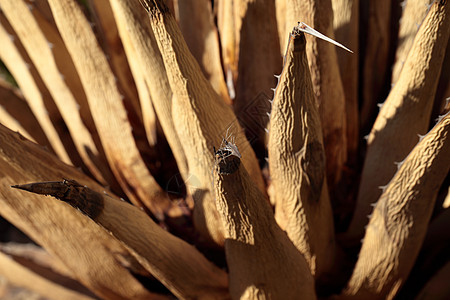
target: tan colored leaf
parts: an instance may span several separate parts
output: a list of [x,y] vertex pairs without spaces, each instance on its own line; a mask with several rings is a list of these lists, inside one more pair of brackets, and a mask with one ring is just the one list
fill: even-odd
[[359,79],[358,69],[359,51],[359,0],[332,0],[333,14],[333,25],[336,39],[354,51],[355,52],[351,55],[343,51],[336,51],[345,97],[346,120],[348,155],[348,161],[353,165],[356,163],[359,137],[358,83]]
[[155,114],[151,106],[147,105],[143,111],[140,106],[140,101],[135,81],[134,81],[127,57],[125,53],[112,10],[111,5],[109,0],[89,0],[90,6],[93,10],[93,18],[98,26],[96,29],[101,33],[97,35],[101,46],[106,55],[116,79],[121,92],[123,92],[123,100],[126,105],[129,118],[133,120],[132,125],[134,131],[138,131],[139,136],[142,130],[142,136],[145,136],[141,124],[144,125],[148,142],[152,145],[156,145],[156,123]]
[[[341,50],[336,50],[334,46],[319,40],[315,37],[307,36],[307,46],[306,50],[310,69],[314,92],[319,109],[322,126],[327,166],[327,177],[329,185],[332,191],[341,177],[343,168],[347,160],[346,118],[345,97],[340,75],[336,52]],[[330,0],[320,2],[312,0],[307,1],[289,0],[287,3],[286,31],[288,32],[300,22],[306,23],[317,31],[334,40],[333,23],[333,12]]]
[[91,179],[63,163],[50,154],[31,142],[0,125],[0,214],[10,222],[20,229],[46,249],[53,256],[59,259],[74,275],[81,282],[97,295],[104,298],[115,299],[131,298],[136,299],[147,299],[154,295],[146,290],[115,257],[119,253],[129,254],[119,241],[79,212],[67,205],[43,196],[27,194],[9,187],[18,183],[51,180],[58,180],[64,177],[73,178],[92,187],[99,191],[104,190]]
[[156,40],[149,23],[147,14],[140,4],[135,1],[112,0],[111,4],[116,20],[123,44],[132,68],[133,73],[140,92],[148,91],[149,95],[152,99],[141,97],[141,105],[143,111],[147,106],[143,102],[147,101],[149,105],[153,105],[166,138],[170,146],[177,163],[180,172],[185,180],[189,177],[187,163],[185,154],[175,129],[172,117],[172,92],[168,81],[164,64]]
[[268,145],[270,173],[274,190],[275,216],[278,223],[287,233],[292,242],[305,257],[314,275],[318,276],[331,268],[335,253],[333,220],[326,179],[325,152],[323,146],[322,130],[318,108],[314,95],[306,54],[306,43],[305,36],[296,26],[291,33],[285,57],[285,62],[273,101],[269,131],[269,141]]
[[148,271],[164,284],[178,297],[185,299],[227,299],[227,274],[208,261],[192,246],[165,231],[155,223],[143,212],[137,208],[125,202],[103,193],[99,193],[72,180],[65,180],[61,182],[44,182],[13,186],[14,187],[39,194],[50,195],[78,209],[109,231],[126,245],[129,250]]
[[399,21],[398,44],[396,49],[395,62],[392,68],[391,84],[396,84],[408,54],[413,45],[415,37],[430,8],[434,1],[430,0],[412,0],[410,1],[401,2],[402,8],[402,15]]
[[220,0],[218,8],[218,21],[222,47],[222,54],[224,58],[224,68],[228,84],[234,85],[235,95],[233,103],[234,110],[241,125],[245,129],[247,136],[252,137],[252,146],[257,153],[264,153],[266,141],[265,129],[269,121],[266,113],[270,112],[270,106],[268,100],[272,99],[273,95],[272,89],[276,84],[275,74],[279,74],[282,66],[282,59],[280,55],[278,34],[275,11],[275,4],[273,0]]
[[364,226],[367,222],[367,216],[371,210],[370,204],[375,202],[381,194],[380,186],[385,186],[397,169],[396,164],[402,161],[418,141],[418,134],[425,134],[429,125],[430,117],[435,93],[447,42],[450,35],[450,5],[435,3],[418,33],[417,37],[405,63],[400,77],[382,107],[373,127],[368,139],[368,148],[364,164],[355,212],[348,233],[348,237],[357,241],[362,237]]
[[360,42],[362,49],[366,50],[362,53],[361,82],[362,95],[360,113],[360,118],[361,128],[368,131],[370,129],[373,119],[376,114],[376,104],[384,99],[383,97],[382,90],[385,86],[389,70],[388,62],[391,43],[392,21],[393,15],[391,10],[392,1],[386,0],[378,1],[361,1],[361,18],[364,22],[365,26],[360,30],[360,36],[364,38]]
[[358,260],[345,293],[357,299],[377,299],[387,297],[391,299],[406,280],[413,266],[423,242],[439,188],[450,169],[450,114],[447,114],[416,146],[401,165],[376,204],[368,225]]
[[102,169],[106,172],[106,167],[99,158],[99,153],[95,144],[88,130],[85,126],[78,111],[78,105],[74,95],[70,90],[60,73],[53,53],[50,45],[32,14],[25,1],[21,0],[16,1],[6,0],[1,0],[0,3],[6,16],[17,33],[26,50],[51,94],[69,130],[74,143],[78,152],[91,173],[102,183],[107,184],[102,175]]
[[144,205],[158,218],[163,220],[163,213],[171,204],[167,196],[151,175],[141,157],[132,134],[131,128],[117,83],[105,55],[101,49],[89,24],[75,0],[49,1],[54,17],[64,41],[73,59],[83,84],[98,132],[111,168],[121,186],[131,201],[140,207]]
[[219,245],[223,244],[223,231],[213,199],[212,182],[212,172],[214,163],[213,150],[227,134],[228,128],[235,137],[237,144],[242,148],[243,163],[249,171],[251,177],[262,191],[265,189],[257,159],[242,130],[233,112],[215,92],[204,76],[198,64],[190,52],[183,38],[180,30],[175,20],[164,3],[159,0],[142,0],[141,2],[149,13],[152,27],[162,55],[173,94],[172,110],[174,123],[185,154],[188,158],[189,176],[188,187],[195,201],[194,214],[195,226],[199,232]]
[[61,261],[56,258],[52,256],[44,249],[36,245],[29,243],[17,243],[11,242],[0,244],[0,251],[5,254],[16,260],[20,261],[23,266],[25,261],[30,263],[44,268],[50,270],[67,278],[75,279],[73,272],[68,269]]
[[225,250],[230,276],[230,292],[233,299],[295,299],[301,295],[301,299],[315,299],[314,280],[304,257],[296,248],[275,221],[272,210],[264,196],[252,181],[240,159],[231,149],[237,146],[227,143],[225,147],[218,150],[216,154],[216,165],[214,169],[214,183],[216,203],[225,231]]
[[18,131],[27,138],[42,145],[50,144],[36,119],[19,90],[0,78],[0,123],[14,131]]
[[71,161],[59,137],[57,132],[50,119],[45,106],[43,96],[36,83],[30,71],[26,62],[22,57],[12,39],[13,37],[9,35],[3,26],[3,21],[0,24],[0,42],[2,46],[0,49],[0,57],[16,80],[33,113],[44,131],[55,153],[66,163],[70,163]]
[[43,296],[47,297],[50,299],[72,299],[74,300],[79,299],[84,300],[93,299],[93,298],[78,292],[63,287],[30,270],[16,262],[0,251],[0,273],[6,277],[13,284],[27,288],[36,292]]
[[214,89],[223,99],[226,103],[231,104],[231,100],[229,96],[223,73],[220,53],[220,49],[217,29],[214,23],[211,1],[205,0],[182,0],[177,2],[176,7],[177,19],[186,42],[193,56],[197,59],[204,74],[211,84]]

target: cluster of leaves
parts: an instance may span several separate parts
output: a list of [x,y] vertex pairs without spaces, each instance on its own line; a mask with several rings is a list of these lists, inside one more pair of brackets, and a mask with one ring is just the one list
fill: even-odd
[[[387,0],[361,3],[356,0],[215,0],[91,0],[80,3],[75,0],[0,0],[0,58],[20,89],[0,79],[0,215],[12,225],[1,225],[13,233],[12,224],[39,245],[17,244],[13,235],[1,234],[0,273],[12,283],[53,299],[152,299],[231,298],[314,299],[318,297],[373,299],[449,296],[448,287],[439,284],[449,274],[447,228],[449,217],[450,126],[448,74],[442,71],[449,65],[450,5],[445,1],[407,1],[403,9]],[[333,38],[355,51],[351,54],[333,46]]]

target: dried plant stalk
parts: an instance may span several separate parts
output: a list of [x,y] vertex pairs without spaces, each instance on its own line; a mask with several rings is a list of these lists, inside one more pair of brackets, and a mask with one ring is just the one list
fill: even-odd
[[229,94],[232,100],[234,100],[236,96],[234,87],[238,69],[238,50],[236,47],[240,38],[239,33],[240,32],[235,29],[241,26],[241,19],[235,19],[234,7],[236,2],[235,0],[224,1],[222,0],[217,0],[216,5],[218,6],[217,13],[217,20],[221,44],[223,67],[225,73]]
[[[140,115],[141,111],[143,116],[139,116],[142,120],[148,142],[152,146],[157,145],[157,117],[151,99],[151,94],[142,73],[143,69],[136,56],[134,48],[129,46],[130,42],[127,33],[127,23],[120,23],[114,11],[112,1],[106,0],[90,0],[95,8],[101,23],[106,40],[105,47],[111,57],[111,61],[114,69],[114,74],[118,73],[118,77],[124,90],[126,97],[130,100],[134,110]],[[138,98],[140,106],[135,102]],[[136,86],[136,90],[129,87]],[[131,26],[136,27],[140,25],[139,24]]]
[[429,8],[434,1],[432,0],[409,0],[411,1],[406,1],[401,5],[404,5],[402,15],[400,22],[398,37],[398,44],[396,50],[396,55],[395,62],[392,68],[392,72],[391,83],[396,84],[408,54],[413,44],[416,35],[427,13]]
[[362,103],[360,111],[360,122],[363,129],[369,129],[374,116],[377,102],[379,102],[383,96],[380,91],[386,83],[388,68],[389,50],[391,39],[391,9],[392,1],[386,0],[361,2],[361,17],[368,24],[363,27],[366,31],[361,31],[360,36],[365,38],[360,41],[365,50],[361,55],[363,55],[361,80],[362,98]]
[[50,119],[46,109],[42,95],[31,73],[25,60],[23,59],[14,43],[3,26],[3,21],[0,24],[0,42],[2,46],[0,49],[0,57],[16,80],[22,91],[32,111],[46,135],[52,148],[61,160],[69,164],[72,163]]
[[[139,100],[142,113],[143,123],[148,141],[151,146],[155,146],[157,143],[157,118],[155,110],[152,104],[151,94],[143,73],[144,71],[137,56],[136,51],[130,40],[128,33],[128,28],[123,28],[128,25],[124,22],[123,24],[117,24],[125,52],[127,55],[129,66],[135,82],[137,91],[139,96]],[[114,17],[118,20],[118,17]]]
[[[67,268],[59,259],[52,256],[41,247],[31,243],[21,243],[10,242],[0,244],[0,251],[6,255],[15,262],[19,263],[21,267],[29,269],[31,272],[48,280],[55,285],[71,291],[92,297],[93,293],[80,283],[75,276],[72,271]],[[31,281],[27,281],[28,285],[37,285]],[[32,286],[29,289],[33,290]]]
[[172,235],[157,225],[143,212],[137,208],[125,202],[102,193],[97,192],[79,184],[75,181],[65,181],[61,182],[45,182],[14,186],[17,188],[40,194],[44,194],[53,196],[60,200],[68,203],[81,211],[110,232],[123,243],[146,269],[173,292],[175,296],[184,299],[207,299],[218,298],[223,299],[228,298],[227,281],[227,274],[205,259],[205,257],[192,246]]
[[359,241],[363,233],[363,228],[367,221],[366,217],[371,210],[370,204],[375,202],[381,194],[379,187],[385,185],[393,175],[397,168],[394,163],[402,161],[411,150],[417,142],[417,134],[424,134],[427,130],[435,93],[447,42],[450,34],[450,5],[446,4],[442,5],[436,2],[418,32],[417,37],[406,61],[399,79],[382,107],[368,139],[368,148],[362,174],[356,209],[348,233],[349,238]]
[[294,28],[291,34],[285,57],[285,62],[274,98],[271,115],[268,147],[270,171],[274,192],[275,216],[278,223],[285,230],[293,243],[305,257],[314,275],[318,275],[330,268],[334,258],[334,231],[333,220],[326,179],[325,156],[323,145],[322,131],[317,103],[315,99],[306,54],[306,42],[305,35]]
[[52,256],[46,251],[42,248],[36,245],[29,243],[19,243],[9,242],[0,244],[0,251],[14,259],[20,258],[23,265],[23,261],[28,261],[43,267],[63,276],[67,278],[74,279],[74,275],[61,261],[56,258]]
[[[228,79],[235,88],[234,110],[241,124],[245,129],[248,136],[253,138],[252,147],[259,153],[264,153],[265,147],[265,129],[269,120],[266,113],[271,109],[267,101],[272,97],[272,89],[277,82],[273,75],[280,73],[282,62],[280,53],[275,10],[275,4],[273,0],[258,0],[254,1],[246,0],[221,0],[218,7],[218,20],[224,58],[225,73],[231,72],[232,78]],[[265,34],[256,34],[261,31]],[[229,63],[235,64],[230,67]],[[230,59],[226,59],[229,55]]]
[[[87,101],[85,93],[79,77],[72,60],[54,22],[50,9],[47,1],[37,0],[32,3],[27,2],[27,6],[31,11],[35,20],[38,24],[40,29],[45,36],[48,42],[60,73],[65,83],[76,97],[78,111],[82,118],[83,122],[88,129],[97,146],[99,151],[102,151],[101,145],[98,136]],[[109,180],[112,174],[104,174],[105,180]],[[107,158],[102,157],[105,163]],[[106,172],[103,168],[101,172]],[[104,156],[103,151],[101,156]]]
[[72,300],[81,299],[83,300],[94,299],[88,296],[61,286],[32,271],[16,262],[0,251],[0,273],[6,275],[8,280],[12,283],[19,286],[25,287],[38,293],[42,296],[44,296],[50,299],[74,299]]
[[[112,1],[106,0],[93,0],[97,13],[103,25],[103,30],[106,31],[107,45],[108,52],[112,52],[113,58],[112,60],[115,68],[120,71],[119,79],[121,77],[122,86],[127,85],[136,85],[140,107],[132,98],[132,104],[139,114],[142,112],[142,120],[148,142],[152,146],[157,145],[157,116],[151,100],[151,94],[143,76],[143,69],[139,62],[133,46],[130,46],[130,38],[128,34],[128,27],[126,19],[122,22],[114,11]],[[128,89],[125,93],[130,96],[134,97],[135,93],[134,89]],[[113,30],[108,29],[112,26]],[[115,75],[118,71],[114,70]]]
[[24,136],[26,138],[34,142],[36,142],[33,138],[16,119],[5,109],[4,104],[1,98],[1,87],[0,89],[0,116],[1,124],[5,126],[14,131],[18,132]]
[[439,188],[449,171],[450,165],[450,114],[447,114],[424,138],[412,151],[405,160],[389,184],[377,203],[369,223],[357,263],[345,294],[360,299],[377,299],[386,297],[390,299],[395,295],[408,276],[411,269],[416,259],[423,242]]
[[96,179],[105,184],[107,183],[101,174],[107,172],[105,166],[99,158],[99,153],[90,133],[84,124],[78,111],[78,104],[68,86],[63,79],[56,64],[55,58],[45,36],[34,18],[25,1],[21,0],[16,1],[6,0],[1,0],[0,3],[6,16],[18,35],[22,43],[47,87],[64,120],[68,127],[71,136],[79,154],[90,171]]
[[203,236],[208,237],[218,244],[223,244],[223,229],[220,222],[213,198],[211,173],[214,163],[214,159],[212,154],[214,146],[220,144],[221,139],[226,135],[227,128],[232,128],[235,135],[236,143],[240,145],[242,150],[243,162],[258,187],[264,192],[264,185],[260,169],[255,155],[239,125],[230,107],[217,95],[203,75],[199,66],[190,52],[173,17],[164,3],[159,0],[142,0],[143,5],[149,13],[152,27],[166,68],[169,81],[173,94],[173,103],[172,110],[174,123],[185,154],[189,156],[188,164],[190,177],[188,187],[195,201],[194,214],[194,221],[197,229]]
[[100,48],[89,24],[77,3],[73,0],[56,1],[52,0],[49,3],[58,27],[75,64],[86,92],[96,126],[108,160],[113,172],[129,199],[139,206],[145,205],[157,218],[164,219],[163,213],[171,204],[167,196],[149,172],[139,153],[132,135],[131,128],[114,75],[104,54]]
[[285,54],[284,52],[286,48],[286,36],[288,36],[288,31],[286,31],[286,12],[287,0],[275,0],[276,19],[277,23],[278,34],[281,54],[283,55]]
[[230,292],[233,299],[294,299],[301,295],[302,299],[315,299],[314,281],[305,259],[288,238],[275,221],[271,207],[263,195],[250,178],[245,168],[240,162],[240,158],[227,149],[222,148],[216,153],[217,160],[214,172],[214,183],[216,203],[225,231],[225,251],[229,270],[230,284]]
[[129,255],[128,251],[115,239],[105,231],[78,212],[68,206],[45,197],[27,194],[11,189],[10,186],[19,182],[31,182],[49,180],[66,176],[87,184],[99,191],[104,190],[91,179],[63,163],[38,146],[0,125],[0,214],[9,221],[45,248],[50,254],[63,262],[83,284],[100,297],[115,299],[131,298],[140,299],[147,299],[152,296],[118,261],[115,257],[121,253]]
[[[144,81],[147,89],[151,96],[151,100],[166,138],[170,146],[180,172],[185,180],[189,177],[186,157],[180,141],[176,132],[172,117],[172,95],[165,68],[156,40],[149,23],[147,14],[140,4],[135,1],[128,1],[112,0],[111,4],[126,53],[132,63],[137,65],[140,69],[142,78],[138,78],[139,74],[136,74],[135,79],[136,82]],[[141,104],[143,110],[145,106]]]
[[231,104],[231,100],[229,96],[223,73],[220,54],[220,49],[218,37],[218,32],[214,23],[214,18],[211,5],[211,1],[205,0],[184,0],[176,2],[176,7],[177,19],[186,42],[191,52],[199,63],[202,70],[214,89],[223,99],[226,103]]
[[[101,25],[96,29],[100,31],[99,38],[103,38],[105,40],[99,40],[103,50],[106,54],[114,74],[117,78],[118,84],[123,92],[124,99],[128,104],[128,113],[132,109],[133,116],[138,123],[142,123],[143,118],[141,109],[139,105],[139,100],[136,88],[124,50],[111,7],[109,0],[89,0],[90,5],[94,10],[94,17],[96,19],[96,24]],[[150,143],[156,142],[155,130],[153,127],[147,134]],[[140,126],[135,126],[133,130],[140,130]]]
[[[327,171],[327,177],[330,188],[334,187],[340,179],[343,167],[347,160],[347,152],[345,102],[345,97],[340,76],[335,47],[329,43],[319,41],[315,38],[311,36],[307,36],[307,44],[306,48],[313,86],[314,94],[319,105],[319,109],[323,133],[324,144],[326,153]],[[313,0],[304,1],[294,0],[287,1],[287,11],[286,24],[288,32],[300,21],[304,22],[316,30],[333,39],[334,38],[333,25],[332,21],[333,15],[331,0],[317,2]]]
[[48,141],[38,122],[27,104],[19,90],[0,78],[0,119],[2,124],[14,131],[18,131],[28,139],[43,145],[48,144]]
[[353,164],[356,162],[359,136],[359,121],[358,98],[358,62],[359,58],[358,54],[359,42],[358,36],[359,32],[359,0],[332,0],[333,14],[333,24],[336,40],[350,48],[356,51],[351,55],[343,51],[337,51],[337,55],[339,66],[345,97],[346,122],[348,155],[348,161]]
[[[1,98],[0,99],[0,119],[2,124],[12,130],[20,133],[26,138],[33,141],[34,142],[36,142],[28,132],[22,126],[5,108],[2,102],[3,102]],[[0,98],[1,96],[1,90],[0,92]]]

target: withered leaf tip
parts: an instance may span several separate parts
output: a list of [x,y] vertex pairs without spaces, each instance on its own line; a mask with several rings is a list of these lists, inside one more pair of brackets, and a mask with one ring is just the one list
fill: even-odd
[[11,188],[19,189],[38,194],[52,196],[62,201],[66,202],[72,206],[79,209],[93,219],[94,219],[102,212],[103,206],[103,199],[101,195],[85,186],[79,184],[77,181],[64,179],[63,181],[56,181],[40,182],[18,185],[12,185]]

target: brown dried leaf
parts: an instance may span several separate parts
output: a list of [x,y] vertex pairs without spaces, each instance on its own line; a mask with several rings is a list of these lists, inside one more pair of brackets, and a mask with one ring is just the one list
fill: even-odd
[[220,53],[220,49],[217,29],[214,23],[214,18],[211,5],[211,1],[205,0],[183,0],[177,2],[175,6],[177,19],[186,42],[192,54],[196,58],[200,65],[204,74],[211,84],[214,89],[223,99],[227,104],[231,104],[231,100],[229,96],[223,73]]
[[51,146],[57,155],[65,162],[70,164],[71,161],[51,120],[45,106],[43,96],[34,78],[30,71],[27,63],[21,55],[12,38],[5,29],[3,19],[0,23],[0,42],[2,46],[0,49],[0,57],[16,80],[33,113],[44,131],[49,141]]
[[268,146],[270,171],[274,192],[275,216],[278,223],[287,233],[292,242],[305,257],[310,266],[312,272],[316,277],[330,269],[334,259],[335,250],[333,220],[326,179],[325,156],[323,145],[322,131],[318,109],[315,99],[306,54],[306,44],[305,35],[295,28],[291,34],[285,57],[285,63],[275,95],[271,115]]
[[147,299],[153,295],[146,290],[115,258],[115,253],[128,253],[121,243],[101,228],[80,213],[67,205],[42,196],[27,194],[10,188],[11,185],[23,182],[32,182],[59,179],[65,177],[73,178],[92,187],[99,191],[104,190],[91,179],[63,163],[33,143],[14,133],[0,125],[0,214],[9,221],[41,245],[53,256],[60,260],[77,278],[81,282],[96,294],[104,298],[117,299],[129,298],[142,299]]
[[336,39],[351,49],[356,51],[351,55],[343,51],[336,51],[338,60],[340,73],[345,95],[346,121],[348,153],[348,161],[352,164],[356,163],[359,137],[359,121],[358,98],[358,86],[359,76],[358,63],[359,57],[358,52],[359,44],[359,0],[332,0],[333,14],[333,25]]
[[271,207],[264,196],[251,180],[239,157],[232,153],[229,148],[225,147],[216,152],[216,165],[214,171],[214,184],[216,203],[225,231],[225,250],[230,276],[230,292],[233,299],[264,299],[268,298],[279,299],[294,299],[301,295],[302,299],[315,299],[314,280],[305,259],[281,229],[275,221]]
[[387,297],[391,299],[408,277],[422,245],[437,195],[439,188],[450,169],[450,114],[447,114],[424,138],[410,153],[388,185],[377,203],[367,228],[363,243],[355,269],[344,294],[359,299],[377,299]]
[[0,252],[0,273],[4,275],[12,284],[32,290],[47,298],[56,300],[61,299],[71,299],[75,300],[79,299],[84,300],[89,300],[93,298],[76,291],[71,290],[49,280],[41,275],[30,270],[10,258],[4,253]]
[[172,117],[172,92],[167,77],[164,65],[156,40],[149,23],[147,14],[140,4],[135,1],[124,1],[112,0],[111,4],[116,20],[121,38],[126,52],[130,62],[138,88],[140,92],[148,91],[150,98],[140,97],[142,110],[146,110],[147,104],[141,103],[147,101],[149,105],[153,105],[166,138],[170,146],[177,163],[178,168],[184,179],[188,179],[188,171],[186,157],[183,149],[175,129]]
[[18,35],[27,52],[51,94],[54,101],[69,130],[70,134],[78,152],[91,173],[102,183],[106,184],[101,171],[108,172],[106,167],[103,162],[99,159],[99,153],[90,133],[84,124],[78,110],[78,105],[74,95],[71,91],[61,75],[57,65],[52,49],[43,32],[24,0],[15,1],[9,0],[1,0],[2,7],[3,11]]
[[243,163],[249,171],[250,175],[260,189],[264,191],[264,184],[256,156],[244,135],[233,112],[216,93],[203,75],[201,70],[195,59],[190,52],[174,19],[166,5],[161,0],[142,0],[141,2],[149,13],[152,27],[162,55],[173,94],[172,110],[174,123],[185,153],[188,158],[189,174],[188,187],[195,201],[194,214],[194,220],[197,230],[203,235],[219,245],[223,244],[223,231],[213,199],[212,182],[211,174],[214,166],[213,147],[220,144],[221,139],[227,138],[227,130],[231,129],[230,133],[235,135],[235,140],[242,150]]
[[155,223],[141,210],[125,202],[103,193],[99,193],[71,180],[65,180],[61,182],[42,182],[15,186],[13,187],[40,194],[50,195],[80,210],[123,242],[140,263],[153,275],[171,290],[175,296],[185,299],[195,299],[228,298],[227,283],[227,274],[215,266],[191,245],[165,231]]
[[75,0],[68,0],[60,1],[52,0],[49,1],[54,17],[64,41],[73,59],[86,92],[95,123],[109,163],[114,174],[125,192],[131,201],[139,206],[145,205],[157,218],[164,219],[164,213],[171,205],[170,201],[167,196],[151,175],[139,153],[131,131],[132,131],[117,83],[114,74],[111,69],[105,55],[101,49],[89,23]]
[[367,216],[371,209],[370,204],[375,202],[381,194],[380,186],[384,186],[398,169],[394,163],[402,161],[418,141],[418,134],[425,134],[428,129],[433,102],[444,56],[446,45],[450,35],[450,5],[435,3],[418,33],[417,37],[405,63],[400,77],[382,107],[373,127],[368,139],[368,148],[364,164],[355,212],[348,231],[348,237],[357,241],[362,237],[364,224],[367,224]]
[[[307,46],[306,50],[310,69],[314,92],[319,108],[326,154],[327,170],[327,177],[329,186],[333,190],[340,179],[342,174],[342,170],[347,160],[346,117],[345,96],[340,76],[339,69],[335,47],[332,44],[317,40],[317,38],[311,36],[307,36]],[[287,11],[286,24],[288,33],[299,22],[303,22],[329,38],[334,39],[333,24],[332,25],[333,14],[331,0],[323,1],[307,0],[309,1],[289,0],[287,3]]]

